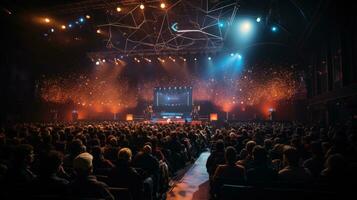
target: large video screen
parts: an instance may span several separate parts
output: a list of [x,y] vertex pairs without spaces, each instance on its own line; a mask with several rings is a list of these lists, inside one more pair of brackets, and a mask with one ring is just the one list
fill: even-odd
[[154,107],[191,107],[193,103],[192,102],[192,87],[158,87],[154,89]]

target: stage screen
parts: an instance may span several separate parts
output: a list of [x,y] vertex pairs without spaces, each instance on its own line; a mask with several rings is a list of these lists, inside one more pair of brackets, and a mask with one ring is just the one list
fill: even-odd
[[192,87],[158,87],[154,89],[154,108],[161,110],[163,109],[169,111],[169,110],[173,110],[177,111],[182,108],[182,111],[186,110],[188,110],[184,108],[191,108],[192,106]]

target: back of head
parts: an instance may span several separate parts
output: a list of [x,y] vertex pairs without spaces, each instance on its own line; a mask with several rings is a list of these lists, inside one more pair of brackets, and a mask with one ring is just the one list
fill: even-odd
[[329,170],[334,171],[342,170],[345,166],[345,161],[344,157],[340,154],[333,154],[329,156],[326,161],[326,166]]
[[31,145],[27,144],[21,144],[17,146],[14,152],[14,160],[16,163],[17,164],[28,164],[32,162],[33,162],[33,147]]
[[246,150],[247,148],[248,154],[250,154],[251,156],[254,147],[256,146],[256,142],[251,140],[252,141],[248,141],[246,145]]
[[267,153],[266,151],[262,146],[258,145],[254,147],[253,152],[253,157],[254,161],[262,164],[266,163],[267,159]]
[[219,139],[218,141],[217,139],[216,146],[216,151],[219,152],[224,152],[224,148],[225,148],[223,140]]
[[284,147],[283,156],[284,156],[284,160],[289,166],[293,166],[295,167],[299,166],[299,156],[298,152],[295,147],[289,146],[288,145]]
[[227,163],[230,164],[234,164],[236,162],[237,154],[235,148],[230,146],[231,147],[227,147],[225,151],[225,158]]
[[132,153],[130,149],[128,148],[123,148],[119,150],[117,157],[119,161],[129,163],[131,161]]
[[53,151],[55,150],[49,152],[41,158],[40,163],[40,173],[43,175],[50,175],[57,172],[62,163],[63,159],[63,154],[57,151]]
[[145,145],[143,148],[143,152],[149,154],[153,153],[152,152],[152,149],[150,145]]
[[92,171],[93,167],[92,163],[93,159],[93,156],[87,152],[79,154],[76,158],[75,158],[73,162],[73,166],[76,172],[80,175],[89,175]]

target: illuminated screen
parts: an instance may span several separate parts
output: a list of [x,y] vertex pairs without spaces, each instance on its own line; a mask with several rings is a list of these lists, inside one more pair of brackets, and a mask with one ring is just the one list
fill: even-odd
[[158,108],[162,108],[185,107],[191,107],[192,105],[192,87],[159,87],[154,89],[154,107]]

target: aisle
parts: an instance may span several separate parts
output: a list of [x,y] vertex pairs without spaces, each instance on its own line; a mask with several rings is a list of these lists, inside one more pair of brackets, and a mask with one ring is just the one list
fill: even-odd
[[207,159],[210,154],[209,152],[203,152],[200,156],[189,170],[184,176],[181,181],[178,182],[171,191],[167,193],[167,200],[176,200],[180,199],[185,200],[209,200],[209,178],[208,174],[206,170],[206,163]]

